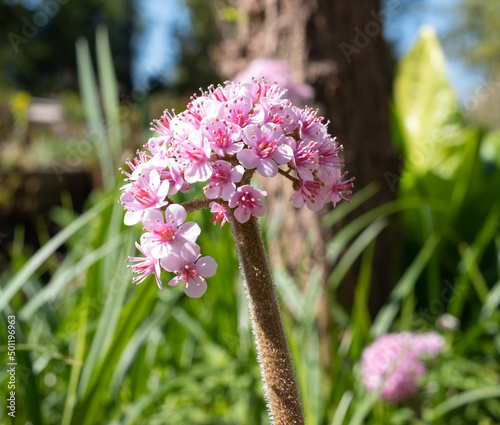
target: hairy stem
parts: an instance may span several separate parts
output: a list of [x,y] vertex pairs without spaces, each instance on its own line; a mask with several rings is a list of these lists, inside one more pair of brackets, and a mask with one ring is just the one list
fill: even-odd
[[301,180],[290,175],[291,168],[290,170],[285,171],[278,167],[278,172],[282,175],[290,180],[295,184],[298,184],[300,181]]
[[240,223],[232,216],[230,221],[247,296],[252,320],[252,326],[257,348],[258,359],[265,384],[265,391],[269,406],[272,420],[275,425],[305,424],[303,413],[283,324],[278,300],[271,274],[270,268],[260,230],[256,218],[252,216],[246,223]]

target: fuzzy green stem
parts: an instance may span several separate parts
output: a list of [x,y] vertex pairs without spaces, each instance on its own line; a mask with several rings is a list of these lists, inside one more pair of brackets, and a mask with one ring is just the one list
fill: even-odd
[[252,217],[245,223],[240,223],[232,216],[230,220],[240,266],[252,320],[252,326],[262,375],[265,382],[265,391],[273,424],[278,425],[304,424],[304,418],[300,399],[283,324],[279,304],[272,277],[269,263],[256,217]]

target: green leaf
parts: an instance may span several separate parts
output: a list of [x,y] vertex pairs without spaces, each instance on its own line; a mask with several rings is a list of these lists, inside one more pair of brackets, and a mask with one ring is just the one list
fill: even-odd
[[108,197],[89,210],[60,232],[34,254],[30,259],[7,284],[4,290],[0,292],[0,311],[3,310],[13,297],[23,286],[28,280],[49,257],[69,238],[103,211],[106,207],[110,205],[113,198]]
[[446,63],[444,55],[435,33],[431,27],[424,26],[420,32],[420,40],[408,54],[400,61],[395,78],[394,89],[394,100],[403,128],[405,144],[404,148],[407,160],[406,167],[418,175],[431,171],[443,178],[449,178],[454,174],[462,159],[462,147],[464,143],[463,128],[455,95],[449,84],[446,72]]
[[424,418],[429,421],[433,421],[443,416],[447,413],[462,406],[464,406],[479,401],[491,398],[500,398],[500,385],[475,389],[458,394],[449,398],[445,401],[437,406],[433,409],[424,412]]
[[405,272],[391,293],[389,301],[379,312],[374,321],[371,331],[372,337],[376,338],[388,332],[400,308],[403,299],[409,295],[413,289],[416,282],[428,262],[434,253],[440,239],[436,235],[431,235],[415,259]]
[[78,76],[80,89],[87,125],[90,135],[98,156],[103,180],[105,188],[111,190],[115,185],[115,173],[107,135],[104,126],[104,120],[102,115],[97,84],[95,78],[93,66],[87,41],[86,39],[80,38],[76,44]]
[[480,151],[480,156],[483,161],[487,163],[495,164],[498,169],[500,169],[500,130],[496,130],[487,134],[482,141]]
[[121,138],[120,111],[119,97],[118,88],[109,41],[108,32],[107,27],[101,26],[97,28],[96,35],[97,66],[104,113],[106,120],[108,136],[113,160],[117,160],[121,152]]

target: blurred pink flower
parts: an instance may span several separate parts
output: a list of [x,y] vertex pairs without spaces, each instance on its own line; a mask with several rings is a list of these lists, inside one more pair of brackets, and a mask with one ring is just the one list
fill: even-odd
[[362,355],[362,380],[365,387],[370,391],[380,391],[380,398],[392,402],[398,402],[409,398],[417,394],[419,388],[417,380],[426,374],[427,370],[420,358],[424,357],[435,356],[440,352],[444,344],[443,339],[440,335],[434,332],[422,334],[416,334],[408,332],[392,333],[381,336],[365,349]]
[[314,98],[314,90],[310,85],[306,84],[297,83],[289,66],[283,60],[264,58],[257,58],[250,63],[247,67],[235,76],[234,81],[241,82],[248,81],[253,78],[259,80],[263,78],[272,83],[276,82],[279,87],[287,89],[284,97],[289,99],[294,103],[303,103],[310,101]]
[[442,336],[435,331],[415,335],[415,338],[413,342],[413,350],[417,355],[422,356],[433,357],[439,354],[442,349],[444,344],[444,340]]

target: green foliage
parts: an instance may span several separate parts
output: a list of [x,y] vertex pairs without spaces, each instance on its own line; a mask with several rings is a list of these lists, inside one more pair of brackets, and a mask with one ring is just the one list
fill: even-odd
[[470,300],[471,308],[477,303],[476,295],[481,300],[492,286],[500,277],[495,259],[496,253],[495,239],[498,234],[498,204],[496,196],[490,196],[500,184],[500,171],[496,162],[499,152],[495,132],[485,136],[480,130],[466,125],[460,115],[451,89],[443,73],[444,62],[441,49],[433,32],[425,29],[419,42],[409,54],[401,61],[395,81],[395,107],[393,117],[396,138],[404,141],[405,164],[401,174],[399,190],[401,199],[422,198],[421,208],[403,212],[402,217],[406,234],[414,249],[421,245],[433,234],[442,239],[427,269],[427,294],[419,293],[428,302],[438,298],[445,281],[454,282],[458,271],[468,270],[468,274],[456,281],[457,294],[451,302],[451,312],[460,316],[471,285],[476,289]]
[[479,66],[484,68],[491,74],[496,75],[500,75],[500,63],[498,52],[500,49],[500,10],[497,3],[493,1],[471,0],[461,0],[457,6],[457,12],[456,26],[450,36],[451,41],[453,41],[457,51],[464,57],[471,66]]
[[[319,267],[314,267],[302,282],[283,268],[274,269],[275,282],[282,303],[289,341],[308,424],[342,425],[379,424],[492,424],[500,414],[500,323],[498,309],[500,302],[500,211],[495,194],[499,186],[499,146],[497,133],[483,134],[464,125],[457,111],[453,95],[440,69],[444,64],[436,39],[429,32],[402,62],[397,75],[392,126],[407,161],[400,177],[399,199],[362,215],[338,232],[326,246],[328,259],[340,261],[332,275],[325,279]],[[102,133],[98,153],[106,190],[92,194],[86,212],[78,217],[68,208],[57,208],[52,216],[64,229],[31,256],[22,245],[22,231],[18,230],[10,268],[0,278],[0,319],[4,325],[8,315],[16,315],[17,405],[15,424],[176,424],[268,424],[260,376],[254,352],[246,303],[229,228],[214,228],[207,212],[191,213],[202,228],[200,243],[220,264],[216,276],[208,280],[209,288],[203,299],[188,299],[180,287],[158,290],[152,278],[133,288],[124,259],[133,252],[139,229],[124,227],[122,206],[117,203],[116,153],[120,150],[121,138],[114,78],[105,33],[101,31],[97,58],[100,86],[107,86],[101,109],[90,55],[85,41],[79,41],[80,75],[87,126]],[[442,356],[431,363],[418,398],[406,404],[387,405],[365,391],[360,382],[360,358],[363,348],[377,336],[390,331],[433,329],[438,316],[449,311],[462,321],[459,330],[442,330],[447,343]],[[374,319],[370,317],[366,307],[371,288],[372,261],[377,237],[392,214],[401,214],[407,266],[385,306]],[[336,302],[337,287],[358,259],[360,263],[354,306],[348,312]],[[380,188],[369,186],[356,191],[350,204],[341,204],[324,218],[327,225],[334,225],[377,193]],[[336,326],[321,334],[317,322],[325,312]],[[421,148],[421,141],[437,134],[419,162],[412,159]],[[0,373],[0,399],[5,400],[8,376],[4,368]],[[268,238],[276,237],[281,223],[277,219],[265,230]],[[304,259],[310,257],[311,242],[302,246]],[[6,341],[6,326],[0,326],[0,341]],[[0,412],[5,417],[5,405],[1,403]],[[64,257],[57,251],[64,245]]]

